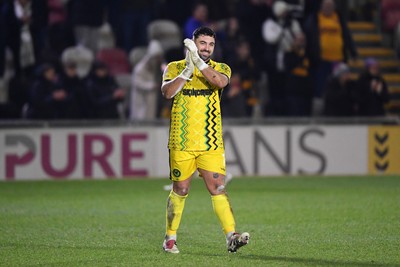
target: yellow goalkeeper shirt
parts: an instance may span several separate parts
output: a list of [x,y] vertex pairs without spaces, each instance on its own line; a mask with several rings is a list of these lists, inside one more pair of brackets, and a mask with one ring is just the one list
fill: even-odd
[[[198,151],[219,150],[224,149],[222,134],[222,122],[220,104],[222,89],[212,85],[207,81],[199,70],[195,68],[192,79],[187,81],[182,89],[173,99],[171,110],[170,130],[168,148],[173,150],[190,151]],[[186,67],[185,60],[170,62],[163,76],[163,81],[168,81],[173,79],[179,75]],[[230,79],[231,73],[230,67],[226,64],[209,60],[208,65],[217,71],[225,75]]]

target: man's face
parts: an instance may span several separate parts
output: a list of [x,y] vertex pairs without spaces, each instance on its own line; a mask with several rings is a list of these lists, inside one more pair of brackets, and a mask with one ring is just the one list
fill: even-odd
[[206,22],[208,21],[208,9],[206,5],[201,4],[197,6],[197,7],[194,11],[194,17],[198,20],[205,23]]
[[196,40],[195,38],[195,43],[198,49],[198,53],[202,60],[203,59],[204,61],[208,61],[213,53],[215,46],[215,40],[213,37],[204,35],[200,35]]
[[341,74],[339,79],[342,85],[343,84],[344,84],[351,80],[351,73],[349,72],[344,72],[346,73]]
[[44,78],[49,81],[55,81],[57,77],[56,78],[56,73],[54,69],[52,68],[47,69],[44,73]]
[[99,68],[95,70],[96,77],[97,76],[101,78],[103,78],[107,76],[108,74],[108,73],[107,69],[103,68]]
[[322,13],[326,16],[330,16],[334,13],[335,9],[335,5],[334,1],[330,0],[324,0],[321,5],[321,9]]
[[370,68],[368,68],[370,73],[373,75],[378,75],[380,71],[379,66],[378,64],[372,64],[372,65],[368,67]]
[[64,70],[67,75],[67,76],[72,77],[73,77],[77,76],[77,72],[76,67],[72,66],[66,66],[65,65]]

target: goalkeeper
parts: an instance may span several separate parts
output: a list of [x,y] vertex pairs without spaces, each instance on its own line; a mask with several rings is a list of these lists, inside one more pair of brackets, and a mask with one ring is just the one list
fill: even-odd
[[215,32],[207,27],[200,27],[194,31],[192,39],[185,39],[184,44],[187,50],[185,59],[169,63],[163,74],[163,82],[161,89],[163,96],[168,99],[173,98],[171,113],[170,130],[168,146],[169,150],[170,178],[174,184],[168,198],[166,214],[166,233],[163,245],[164,251],[171,253],[180,253],[176,244],[177,234],[185,204],[189,191],[193,172],[198,170],[210,194],[214,210],[220,222],[226,238],[227,250],[231,252],[236,252],[238,248],[249,243],[249,233],[236,233],[235,222],[230,203],[225,190],[225,161],[220,104],[222,89],[228,85],[231,74],[231,70],[228,65],[211,60],[215,45]]

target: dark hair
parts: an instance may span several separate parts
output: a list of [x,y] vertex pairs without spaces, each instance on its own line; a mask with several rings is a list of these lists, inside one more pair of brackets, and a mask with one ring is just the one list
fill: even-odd
[[103,69],[108,70],[108,66],[102,61],[97,60],[93,62],[92,67],[92,68],[94,71],[99,69]]
[[198,28],[193,32],[193,38],[196,39],[201,35],[209,36],[214,38],[215,39],[216,39],[216,35],[214,31],[208,27],[204,26],[202,26]]
[[44,75],[48,70],[53,69],[55,70],[55,66],[54,68],[53,64],[49,63],[45,62],[47,63],[44,63],[38,66],[35,71],[35,74],[40,77]]

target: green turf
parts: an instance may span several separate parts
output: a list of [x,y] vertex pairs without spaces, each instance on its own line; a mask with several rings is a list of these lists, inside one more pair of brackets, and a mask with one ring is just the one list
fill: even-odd
[[165,209],[167,193],[161,189],[169,180],[121,180],[99,181],[27,182],[0,183],[0,266],[7,266],[400,266],[400,177],[345,177],[255,178],[236,178],[229,186],[229,194],[236,218],[239,231],[249,231],[252,237],[251,243],[234,254],[227,254],[222,232],[212,209],[210,197],[200,179],[194,180],[183,217],[178,242],[181,253],[177,255],[165,254],[161,248],[164,232]]

